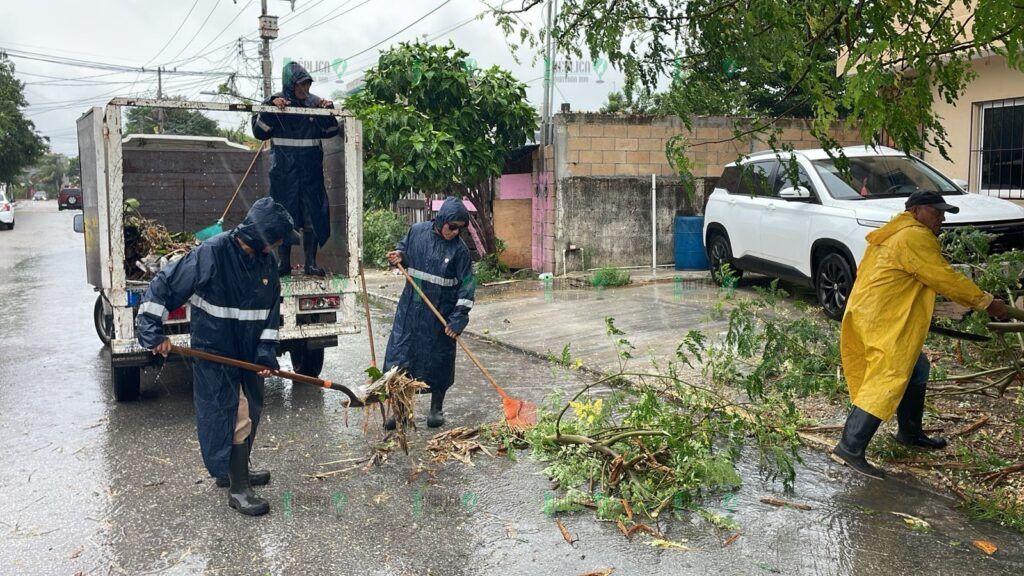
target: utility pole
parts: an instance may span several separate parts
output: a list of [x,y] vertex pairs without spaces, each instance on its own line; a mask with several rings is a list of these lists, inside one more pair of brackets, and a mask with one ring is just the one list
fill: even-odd
[[[161,108],[157,108],[157,133],[163,133],[164,123],[164,110]],[[163,100],[162,83],[162,67],[158,67],[158,77],[157,100]]]
[[278,24],[276,16],[267,15],[268,7],[268,0],[261,0],[262,11],[259,20],[259,30],[262,43],[261,51],[263,83],[263,96],[265,100],[273,94],[272,79],[272,63],[270,47],[270,40],[278,38]]
[[[544,76],[540,144],[538,163],[537,197],[542,204],[546,205],[548,196],[548,177],[546,163],[546,155],[547,147],[551,143],[550,132],[550,111],[552,99],[551,91],[554,69],[553,40],[552,36],[554,0],[549,0],[547,5],[545,46],[544,53]],[[533,242],[539,242],[543,253],[544,238],[547,233],[546,226],[546,209],[544,209],[540,225],[541,233],[539,238],[535,237]]]

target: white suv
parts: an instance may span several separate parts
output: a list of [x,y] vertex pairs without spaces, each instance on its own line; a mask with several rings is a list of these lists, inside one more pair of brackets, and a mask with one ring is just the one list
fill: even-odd
[[820,305],[831,318],[841,318],[859,264],[866,248],[865,235],[904,210],[905,199],[916,190],[937,190],[948,203],[960,207],[959,214],[948,214],[944,229],[971,225],[993,235],[992,249],[1024,248],[1024,209],[1009,201],[964,192],[962,188],[922,161],[890,148],[853,147],[842,150],[849,161],[848,171],[841,172],[823,149],[756,153],[740,163],[728,164],[709,198],[705,212],[704,239],[713,279],[721,284],[723,267],[727,263],[735,277],[747,270],[814,287]]

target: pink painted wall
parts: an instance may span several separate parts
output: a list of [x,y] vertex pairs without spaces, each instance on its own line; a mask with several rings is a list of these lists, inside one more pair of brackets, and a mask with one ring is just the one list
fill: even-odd
[[529,199],[534,197],[534,187],[532,179],[532,174],[528,173],[520,174],[505,174],[500,177],[500,198],[504,200],[515,199]]

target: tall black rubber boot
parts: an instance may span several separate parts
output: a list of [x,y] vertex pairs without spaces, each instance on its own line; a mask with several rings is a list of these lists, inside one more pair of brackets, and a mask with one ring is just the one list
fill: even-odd
[[283,245],[278,248],[278,272],[280,277],[291,275],[291,246],[285,246]]
[[880,419],[855,406],[847,419],[844,427],[841,439],[832,452],[834,456],[857,472],[874,479],[885,479],[885,473],[868,463],[865,457],[865,452],[868,445],[881,423]]
[[[269,470],[254,470],[250,469],[249,474],[249,478],[250,486],[260,486],[269,484],[271,477]],[[228,477],[217,477],[215,480],[216,486],[223,488],[230,486],[230,481]]]
[[304,271],[306,275],[317,276],[326,276],[326,271],[316,265],[316,256],[318,249],[318,242],[313,229],[304,229],[303,240],[303,246],[305,257]]
[[443,404],[446,392],[446,390],[437,390],[431,392],[431,404],[427,419],[427,426],[430,428],[436,428],[442,426],[445,422],[443,411]]
[[899,443],[910,446],[932,449],[941,449],[947,447],[947,441],[940,437],[929,437],[924,434],[922,422],[925,402],[927,373],[923,381],[917,382],[912,378],[901,400],[896,412],[898,424],[898,431],[895,438]]
[[269,503],[255,494],[251,489],[248,465],[249,451],[248,443],[232,444],[229,465],[229,478],[230,484],[228,498],[228,505],[245,515],[256,516],[266,514],[269,510]]

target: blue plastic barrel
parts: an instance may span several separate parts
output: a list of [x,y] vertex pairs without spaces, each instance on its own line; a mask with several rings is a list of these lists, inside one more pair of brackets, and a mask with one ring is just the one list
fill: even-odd
[[706,256],[703,238],[704,216],[676,216],[674,226],[674,253],[676,270],[709,270],[709,263]]

